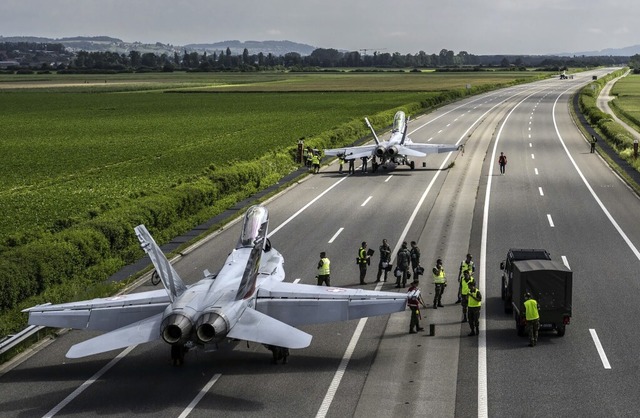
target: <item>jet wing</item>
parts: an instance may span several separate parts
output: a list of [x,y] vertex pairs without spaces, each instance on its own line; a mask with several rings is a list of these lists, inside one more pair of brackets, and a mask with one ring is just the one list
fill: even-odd
[[[455,145],[445,144],[428,144],[420,143],[406,142],[403,146],[399,147],[399,153],[401,154],[413,156],[424,156],[424,154],[438,153],[443,153],[455,151],[459,149],[459,146]],[[421,155],[412,154],[411,152],[418,152],[423,154]]]
[[29,324],[61,328],[67,328],[110,331],[120,328],[163,312],[169,303],[169,295],[165,289],[119,296],[53,305],[41,305],[22,310],[29,313]]
[[151,317],[93,338],[75,345],[70,348],[66,355],[67,358],[78,358],[105,352],[155,340],[160,338],[160,326],[162,319],[162,312]]
[[263,284],[258,290],[256,302],[256,310],[285,323],[294,326],[325,323],[349,320],[404,311],[406,307],[407,296],[403,293],[371,291],[360,289],[350,289],[334,287],[327,287],[271,281]]
[[335,149],[325,149],[323,154],[328,155],[336,156],[339,154],[343,154],[345,157],[345,159],[355,159],[359,158],[372,156],[375,150],[378,145],[371,144],[373,145],[368,145],[352,147],[347,147]]
[[312,336],[306,333],[269,316],[250,308],[246,308],[235,324],[228,333],[227,337],[266,344],[295,349],[309,347]]

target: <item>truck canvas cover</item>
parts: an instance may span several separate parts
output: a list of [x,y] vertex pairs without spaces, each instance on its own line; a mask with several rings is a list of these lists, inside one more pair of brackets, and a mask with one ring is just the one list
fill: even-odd
[[525,260],[514,262],[513,281],[513,301],[519,308],[524,301],[524,296],[525,292],[529,291],[539,304],[541,312],[545,312],[561,310],[570,313],[571,311],[572,289],[572,271],[563,264],[559,262],[550,260]]

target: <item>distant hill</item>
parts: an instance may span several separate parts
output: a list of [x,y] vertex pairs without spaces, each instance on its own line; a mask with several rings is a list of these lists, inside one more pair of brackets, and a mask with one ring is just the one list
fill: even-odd
[[631,46],[620,48],[609,48],[597,51],[588,51],[569,53],[554,54],[560,56],[624,56],[632,56],[640,53],[640,45]]
[[241,55],[246,47],[250,55],[261,52],[266,55],[270,53],[277,56],[283,55],[289,52],[295,52],[307,57],[316,47],[284,40],[280,41],[271,40],[267,41],[249,41],[243,42],[236,40],[226,41],[207,44],[192,44],[181,46],[160,43],[148,44],[137,42],[126,42],[120,39],[106,36],[84,37],[49,38],[32,36],[6,37],[0,36],[0,42],[62,43],[66,48],[76,51],[83,50],[89,52],[104,52],[108,51],[127,54],[131,51],[137,51],[141,53],[152,52],[160,55],[164,53],[171,55],[175,53],[192,52],[205,52],[209,53],[225,51],[228,47],[233,55]]

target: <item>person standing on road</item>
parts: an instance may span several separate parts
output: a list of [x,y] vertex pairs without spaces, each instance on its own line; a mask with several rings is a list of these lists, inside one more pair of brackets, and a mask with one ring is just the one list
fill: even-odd
[[433,308],[436,309],[439,307],[443,307],[441,300],[442,294],[446,285],[446,277],[444,268],[443,263],[441,259],[437,259],[436,266],[432,269],[433,281],[435,285],[435,292],[434,297]]
[[408,250],[406,241],[402,243],[401,249],[397,252],[397,268],[401,274],[396,276],[396,288],[401,288],[400,283],[402,280],[402,285],[403,289],[406,285],[406,282],[408,278],[410,262],[410,251]]
[[420,291],[418,287],[419,281],[416,277],[408,290],[407,297],[407,305],[411,311],[410,328],[409,333],[413,334],[423,330],[424,328],[420,327],[420,321],[421,317],[420,310],[420,305],[426,309],[426,305],[423,300]]
[[472,277],[475,270],[475,265],[472,260],[472,256],[469,252],[466,256],[465,260],[462,261],[460,266],[458,278],[459,283],[458,294],[458,299],[455,304],[462,302],[462,279],[464,275],[464,270],[469,270]]
[[482,301],[482,296],[480,292],[476,287],[475,283],[471,282],[469,285],[468,304],[468,320],[471,330],[471,332],[467,335],[471,336],[475,336],[479,335],[479,323],[480,313]]
[[368,284],[365,282],[366,271],[367,273],[367,267],[370,262],[370,256],[367,252],[367,243],[363,241],[361,247],[359,248],[357,261],[358,263],[360,274],[360,285]]
[[462,312],[463,316],[461,322],[467,322],[468,320],[467,316],[468,306],[468,297],[470,284],[473,283],[475,284],[475,281],[471,274],[469,270],[464,270],[463,277],[461,281],[461,300]]
[[537,344],[539,325],[539,306],[536,300],[532,298],[531,294],[528,291],[525,295],[524,309],[525,311],[526,325],[527,331],[529,335],[529,346],[532,347]]
[[339,155],[338,153],[339,167],[339,174],[342,174],[343,172],[343,167],[345,160],[344,154],[340,153]]
[[503,175],[505,174],[505,170],[507,163],[507,159],[506,154],[505,156],[503,152],[501,152],[499,158],[498,157],[498,162],[500,170],[501,175]]
[[316,153],[314,151],[312,158],[313,173],[315,174],[319,173],[320,165],[320,156]]
[[326,286],[330,286],[330,260],[326,256],[326,252],[320,252],[320,259],[318,263],[317,270],[318,268],[317,277],[317,285],[320,286],[324,283]]
[[597,141],[597,139],[594,134],[593,136],[592,134],[590,144],[590,153],[595,153],[595,149]]
[[383,281],[386,282],[387,280],[388,271],[390,270],[391,253],[391,249],[388,244],[386,239],[383,239],[382,244],[379,248],[380,254],[380,259],[378,269],[376,282],[379,282],[383,272],[384,272],[384,277]]
[[417,279],[418,277],[417,269],[420,265],[420,250],[415,241],[411,241],[410,245],[411,245],[410,253],[411,265],[414,277],[415,278]]
[[348,166],[348,174],[354,174],[355,172],[355,159],[353,158],[349,158],[347,161],[349,165]]
[[362,162],[361,171],[364,173],[366,173],[368,168],[368,157],[361,157]]

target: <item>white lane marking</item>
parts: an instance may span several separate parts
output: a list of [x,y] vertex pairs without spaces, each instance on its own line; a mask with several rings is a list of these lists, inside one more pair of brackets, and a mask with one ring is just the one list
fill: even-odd
[[300,282],[301,280],[301,278],[298,278],[294,280],[293,283],[294,284],[296,284]]
[[440,129],[437,133],[439,134],[443,132],[442,128],[441,131]]
[[[487,347],[486,332],[482,332],[478,338],[478,384],[477,397],[478,409],[477,418],[488,418],[487,368]],[[479,275],[480,285],[480,292],[486,296],[485,288],[486,278],[486,268],[489,214],[491,190],[494,165],[490,164],[489,173],[485,195],[485,202],[483,212],[480,255],[480,271]],[[517,107],[530,97],[536,93],[534,92],[524,98],[514,106],[512,110],[506,116],[497,134],[492,153],[491,161],[495,161],[497,157],[497,150],[502,131],[508,120]],[[480,328],[486,331],[486,309],[481,309],[480,314]]]
[[540,196],[544,196],[544,193],[542,187],[539,187],[539,192]]
[[532,148],[532,143],[529,143],[529,147]]
[[534,168],[534,171],[535,175],[539,175],[538,169],[536,168]]
[[531,157],[533,159],[535,159],[535,156],[532,152]]
[[354,351],[361,334],[367,321],[366,317],[359,320],[357,327],[351,339],[344,355],[320,407],[317,413],[316,417],[321,418],[325,417],[333,400],[351,357]]
[[385,180],[384,182],[388,182],[393,176],[394,175],[389,175]]
[[449,123],[445,126],[447,127],[450,127],[451,123]]
[[547,217],[550,227],[554,227],[555,226],[553,222],[552,218],[550,214],[547,214]]
[[186,418],[192,411],[199,402],[210,389],[217,381],[221,376],[221,374],[215,374],[212,378],[201,390],[198,394],[182,413],[180,414],[178,418]]
[[372,196],[369,196],[361,205],[361,207],[364,207],[372,198]]
[[57,413],[78,396],[92,384],[96,382],[100,377],[119,362],[123,358],[134,349],[137,345],[128,347],[101,369],[64,399],[64,400],[44,415],[43,418],[47,418],[55,416]]
[[561,258],[563,262],[563,263],[566,267],[570,269],[570,265],[569,264],[566,256],[562,255]]
[[338,229],[338,230],[334,235],[328,242],[329,244],[333,243],[333,242],[339,235],[344,229],[344,227],[342,227]]
[[563,140],[558,128],[555,116],[555,109],[560,96],[558,96],[555,100],[552,113],[554,125],[558,138],[566,153],[583,182],[595,200],[616,230],[623,239],[627,245],[632,251],[638,260],[640,260],[640,253],[638,250],[618,224],[605,206],[599,198],[577,165],[577,164],[571,155]]
[[593,329],[589,329],[591,335],[597,350],[602,362],[605,369],[611,369],[611,368],[610,364],[599,339],[595,330]]

